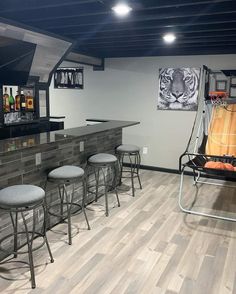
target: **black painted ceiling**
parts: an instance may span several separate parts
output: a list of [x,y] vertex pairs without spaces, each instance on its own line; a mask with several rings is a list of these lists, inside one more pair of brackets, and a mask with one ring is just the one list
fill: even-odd
[[[236,53],[236,0],[132,0],[126,1],[133,9],[129,16],[122,18],[115,16],[111,9],[115,2],[110,0],[0,0],[0,17],[2,17],[69,38],[77,42],[74,51],[98,57],[147,56],[174,55],[211,54],[219,54]],[[175,32],[178,40],[172,45],[163,44],[162,35],[168,32]]]

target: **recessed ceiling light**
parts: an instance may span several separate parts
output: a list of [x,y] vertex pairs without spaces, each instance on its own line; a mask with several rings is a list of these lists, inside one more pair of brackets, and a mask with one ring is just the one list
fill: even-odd
[[174,42],[176,40],[176,36],[172,33],[167,33],[169,34],[165,34],[163,37],[164,41],[169,44]]
[[119,3],[113,7],[112,8],[113,11],[119,16],[125,16],[129,14],[129,13],[132,9],[131,7],[124,3]]

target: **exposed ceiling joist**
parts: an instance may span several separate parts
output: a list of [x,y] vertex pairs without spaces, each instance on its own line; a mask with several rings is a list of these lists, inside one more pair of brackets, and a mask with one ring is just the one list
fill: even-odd
[[30,11],[44,9],[54,9],[59,7],[61,8],[69,6],[80,5],[88,5],[93,3],[97,3],[100,1],[96,0],[83,0],[77,1],[79,0],[55,1],[41,1],[35,0],[21,1],[21,4],[19,8],[18,4],[19,6],[19,1],[17,0],[8,0],[7,3],[1,2],[0,6],[1,10],[2,13],[6,13],[24,11]]
[[[102,18],[106,17],[111,14],[111,9],[104,6],[99,7],[101,8],[94,11],[92,11],[91,8],[81,8],[77,10],[69,11],[64,11],[64,14],[58,13],[58,14],[54,12],[54,16],[50,15],[48,16],[44,14],[39,16],[29,17],[24,21],[27,23],[36,24],[42,22],[52,21],[60,21],[64,20],[65,21],[73,19],[80,19],[80,22],[83,18],[86,19],[89,17],[98,17]],[[207,7],[210,7],[215,10],[219,12],[223,10],[224,6],[227,5],[230,12],[232,9],[232,5],[234,5],[236,1],[228,0],[223,0],[221,1],[207,1],[184,3],[180,3],[176,9],[180,9],[182,15],[189,13],[189,10],[193,9],[197,4],[200,11],[201,9],[203,14]],[[150,11],[153,15],[155,11],[158,16],[162,12],[170,12],[173,6],[167,5],[152,5],[154,6],[139,8],[131,14],[138,13],[150,13]]]
[[[78,6],[76,5],[83,6],[88,6],[94,3],[98,3],[106,7],[111,8],[115,1],[111,0],[102,0],[104,1],[96,0],[69,0],[65,1],[55,0],[41,0],[42,1],[34,0],[27,0],[21,1],[20,6],[19,5],[19,0],[9,0],[5,1],[1,1],[0,5],[1,13],[7,13],[23,11],[34,11],[34,10],[38,11],[41,9],[51,9],[69,7]],[[234,2],[234,0],[180,0],[173,0],[170,2],[164,0],[160,0],[156,1],[154,0],[152,1],[137,1],[137,5],[135,1],[131,1],[131,5],[132,5],[137,9],[144,9],[149,6],[159,8],[166,8],[183,7],[191,5],[209,4],[213,4],[230,2]]]
[[[220,21],[215,20],[211,21],[206,21],[208,20],[197,22],[199,23],[189,21],[187,22],[172,22],[171,24],[165,23],[167,24],[163,24],[155,25],[157,24],[149,25],[145,25],[137,26],[134,31],[138,30],[141,30],[146,29],[144,30],[155,29],[163,29],[163,31],[174,31],[178,30],[182,27],[190,27],[214,25],[219,25],[224,28],[224,25],[230,24],[234,26],[235,27],[236,22],[236,18],[233,19]],[[132,28],[125,26],[117,28],[112,28],[108,29],[108,28],[96,30],[96,28],[88,33],[86,35],[91,38],[91,37],[95,36],[97,32],[101,33],[102,32],[106,32],[112,34],[116,32],[121,32],[124,34],[132,30]],[[65,36],[69,36],[78,35],[78,31],[76,29],[74,30],[71,29],[71,31],[67,33],[66,30],[62,32],[61,33]]]
[[[120,41],[115,40],[113,41],[101,42],[97,42],[85,43],[88,48],[92,46],[96,47],[96,48],[100,47],[111,46],[119,46],[119,44],[124,44],[122,43],[128,44],[132,44],[136,45],[140,43],[144,43],[148,42],[151,44],[161,42],[159,43],[163,43],[162,41],[162,37],[160,36],[156,38],[141,38],[133,40],[132,39],[128,39]],[[236,40],[236,32],[233,34],[225,35],[222,37],[221,35],[209,36],[197,36],[183,37],[178,38],[178,40],[176,44],[179,44],[185,42],[193,43],[198,42],[204,42],[208,41],[209,42],[213,42],[217,41],[218,42],[222,42],[230,40]]]
[[[142,41],[147,40],[154,41],[158,39],[162,39],[162,37],[163,33],[154,33],[152,34],[141,34],[129,36],[125,36],[115,37],[110,36],[109,38],[95,38],[94,37],[92,41],[86,41],[86,45],[96,44],[106,44],[124,42],[131,42]],[[236,37],[236,26],[234,30],[227,31],[224,30],[220,31],[216,31],[210,32],[212,31],[199,32],[195,33],[195,32],[185,32],[176,33],[177,38],[195,39],[196,38],[203,37],[208,39],[209,38],[218,38],[216,37],[222,38],[222,31],[223,33],[223,38],[228,37]],[[82,41],[78,41],[78,44],[82,45],[84,41],[80,40]]]
[[[133,56],[146,56],[176,54],[202,54],[217,53],[231,53],[235,51],[236,31],[236,0],[230,0],[128,0],[133,9],[129,16],[120,19],[114,15],[111,9],[116,0],[69,0],[65,1],[59,0],[1,0],[0,5],[0,17],[6,17],[10,20],[17,21],[37,29],[60,35],[62,37],[68,37],[77,44],[73,49],[82,54],[101,58],[106,57]],[[175,43],[170,46],[163,43],[162,36],[169,31],[175,33],[177,38]]]
[[[175,12],[171,15],[166,14],[160,15],[162,14],[149,15],[132,17],[123,21],[115,19],[113,17],[104,21],[99,21],[92,19],[88,22],[79,22],[75,21],[72,23],[63,23],[55,25],[48,25],[46,28],[55,31],[61,30],[82,29],[88,29],[97,26],[103,27],[107,26],[117,26],[121,25],[124,26],[133,25],[133,24],[137,25],[141,22],[158,22],[165,21],[172,22],[177,19],[183,19],[183,21],[193,21],[193,18],[200,19],[210,19],[215,20],[216,17],[218,21],[225,21],[228,19],[235,19],[236,9],[236,2],[235,7],[231,7],[231,10],[222,12],[223,11],[205,11],[201,12],[198,11],[186,14],[183,14],[183,12]],[[41,27],[45,27],[45,23],[44,25]]]

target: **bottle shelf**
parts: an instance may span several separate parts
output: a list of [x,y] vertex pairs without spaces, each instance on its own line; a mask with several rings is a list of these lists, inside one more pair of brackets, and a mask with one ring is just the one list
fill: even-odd
[[[0,85],[0,118],[1,138],[16,137],[36,132],[40,132],[41,128],[42,128],[40,119],[43,118],[48,120],[49,112],[48,106],[49,104],[49,92],[48,85],[41,83],[36,82],[38,81],[34,81],[27,86],[17,85]],[[10,97],[14,97],[14,105],[13,103]],[[49,129],[48,124],[45,128],[45,131]]]
[[39,122],[39,120],[37,119],[33,120],[28,120],[30,121],[24,120],[18,122],[6,123],[5,122],[4,126],[15,126],[19,125],[34,124]]
[[6,111],[2,112],[5,114],[14,113],[24,113],[31,112],[35,112],[35,110],[17,110],[19,111],[14,111],[4,112]]

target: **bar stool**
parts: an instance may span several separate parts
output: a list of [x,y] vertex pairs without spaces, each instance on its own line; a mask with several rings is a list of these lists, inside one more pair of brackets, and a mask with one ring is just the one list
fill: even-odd
[[[60,201],[60,213],[53,213],[52,209],[54,205],[49,205],[48,210],[48,214],[55,216],[60,217],[62,222],[67,218],[68,220],[68,242],[70,246],[72,244],[71,225],[71,216],[74,215],[82,210],[89,230],[90,230],[90,226],[88,220],[85,210],[85,206],[86,188],[86,180],[84,174],[85,174],[83,169],[77,166],[67,165],[56,168],[48,174],[47,181],[57,184],[59,193]],[[83,188],[82,203],[81,205],[75,202],[74,203],[75,182],[82,182]],[[72,184],[73,185],[72,192],[70,197],[66,187]],[[79,209],[72,213],[71,208],[77,206]],[[64,207],[67,209],[64,211]]]
[[[131,178],[132,192],[132,196],[134,197],[135,195],[134,180],[134,178],[138,178],[140,189],[142,189],[141,181],[139,176],[139,172],[141,160],[140,153],[140,149],[138,146],[132,145],[124,144],[122,145],[121,145],[116,148],[116,152],[120,166],[120,185],[121,183],[121,179],[124,178]],[[129,163],[130,167],[129,169],[124,170],[124,159],[125,157],[129,159]],[[131,175],[124,176],[123,174],[125,173],[129,173]]]
[[[102,153],[98,153],[88,158],[87,165],[87,169],[91,168],[95,175],[95,186],[96,190],[95,195],[95,201],[97,201],[98,197],[98,192],[99,187],[104,187],[105,203],[106,211],[105,215],[107,216],[109,215],[108,200],[108,191],[113,190],[114,190],[116,195],[118,206],[119,207],[120,207],[120,203],[116,187],[117,185],[117,164],[118,162],[116,156],[112,155],[113,154]],[[101,171],[102,176],[102,180],[99,177]],[[109,176],[112,176],[110,180]]]
[[[33,251],[34,251],[40,248],[46,243],[46,244],[52,264],[54,262],[52,254],[49,245],[46,234],[46,220],[45,197],[45,193],[43,189],[39,187],[32,185],[14,185],[0,190],[0,209],[8,213],[9,211],[13,227],[13,233],[6,236],[0,240],[0,250],[1,250],[9,254],[14,254],[14,257],[17,257],[17,254],[23,254],[28,253],[29,262],[31,277],[31,284],[32,288],[36,288],[35,278],[33,256]],[[36,221],[36,209],[43,208],[43,227],[41,232],[35,231]],[[18,251],[17,245],[18,241],[18,235],[25,235],[28,250],[24,251]],[[11,237],[13,237],[13,251],[7,250],[2,247],[1,243]],[[32,226],[32,230],[29,229],[29,223],[26,219],[26,212],[28,215],[28,211],[33,213]],[[43,237],[43,242],[39,245],[33,249],[33,241],[35,237]],[[18,222],[19,215],[20,213],[23,223],[24,231],[18,231]],[[38,225],[38,218],[37,223]]]

